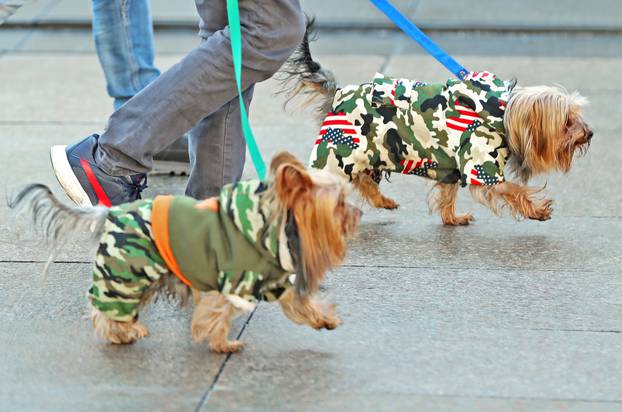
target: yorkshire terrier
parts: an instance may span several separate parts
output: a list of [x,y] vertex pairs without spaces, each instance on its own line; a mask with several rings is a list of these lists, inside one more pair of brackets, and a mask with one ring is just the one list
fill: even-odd
[[92,239],[99,242],[89,297],[92,308],[91,318],[96,334],[115,344],[132,343],[148,335],[147,329],[138,319],[139,311],[156,296],[174,297],[182,304],[188,302],[193,289],[204,292],[195,296],[196,305],[192,321],[192,336],[196,342],[207,340],[211,350],[224,353],[237,352],[243,345],[242,341],[228,340],[232,320],[238,315],[253,309],[258,300],[278,301],[284,313],[291,321],[318,329],[335,329],[340,323],[333,305],[319,298],[319,286],[327,271],[343,261],[346,251],[346,240],[356,229],[362,211],[346,202],[348,185],[331,174],[317,170],[309,171],[289,153],[283,152],[274,157],[271,163],[271,179],[264,181],[248,181],[225,186],[219,196],[200,201],[181,196],[159,196],[109,208],[99,207],[76,208],[64,205],[55,198],[49,188],[40,184],[32,184],[21,191],[10,204],[11,208],[28,204],[36,224],[41,225],[48,240],[57,243],[67,240],[78,230],[89,232]]
[[[311,167],[329,171],[353,183],[365,200],[375,208],[397,209],[398,203],[382,194],[379,187],[382,178],[397,173],[422,176],[437,181],[429,199],[430,210],[438,211],[445,225],[467,225],[474,219],[471,214],[457,214],[455,208],[458,188],[468,186],[473,198],[499,215],[501,208],[508,207],[512,216],[544,221],[550,219],[552,200],[541,197],[542,188],[526,187],[531,176],[554,171],[569,172],[576,153],[586,153],[594,133],[583,119],[582,108],[588,101],[576,92],[570,93],[558,87],[541,86],[518,88],[515,80],[505,82],[489,72],[472,72],[463,80],[449,80],[444,84],[430,84],[376,74],[372,82],[338,88],[332,73],[313,60],[309,47],[309,36],[313,29],[310,21],[302,44],[282,70],[283,90],[290,99],[297,95],[307,95],[309,103],[314,102],[323,122],[310,159]],[[509,182],[505,176],[506,165],[520,183]]]

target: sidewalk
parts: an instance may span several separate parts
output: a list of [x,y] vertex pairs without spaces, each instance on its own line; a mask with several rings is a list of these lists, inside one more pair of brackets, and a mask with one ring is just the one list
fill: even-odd
[[[365,210],[360,232],[352,243],[344,266],[329,274],[326,288],[336,302],[344,324],[334,331],[319,332],[290,323],[275,305],[261,303],[253,314],[235,322],[235,331],[248,345],[243,352],[229,357],[208,352],[207,346],[191,343],[190,312],[160,301],[140,316],[152,335],[134,346],[121,347],[106,344],[92,336],[85,294],[89,286],[93,252],[80,238],[63,248],[45,279],[40,273],[48,254],[22,217],[0,208],[0,410],[23,411],[320,411],[356,412],[399,411],[620,411],[622,407],[622,276],[622,198],[618,174],[622,158],[622,120],[619,109],[622,35],[578,33],[505,34],[446,31],[434,37],[467,67],[488,69],[506,78],[516,76],[522,85],[559,83],[591,99],[585,114],[596,132],[591,149],[567,175],[548,176],[546,192],[556,201],[551,222],[513,221],[509,216],[496,217],[461,192],[457,210],[474,212],[477,221],[470,227],[443,227],[438,216],[428,214],[425,200],[431,186],[420,178],[393,175],[382,191],[401,202],[396,212]],[[111,108],[88,28],[71,30],[0,27],[0,182],[0,200],[29,182],[41,182],[62,193],[50,170],[48,151],[51,144],[65,144],[103,128]],[[319,62],[334,70],[340,84],[365,83],[377,71],[434,82],[447,80],[449,73],[399,33],[324,30],[313,49]],[[283,148],[306,160],[318,129],[310,113],[284,113],[274,80],[257,85],[250,113],[254,131],[266,159]],[[198,41],[192,30],[160,30],[156,35],[157,64],[166,70]],[[146,195],[183,192],[185,178],[151,177]],[[60,16],[61,6],[79,22],[89,21],[61,0],[31,16]],[[329,2],[310,0],[330,20]],[[192,3],[186,11],[176,10],[175,18],[190,22]],[[412,12],[431,13],[434,2],[423,2]],[[584,19],[582,2],[574,2],[580,12],[565,21]],[[161,16],[168,2],[155,0],[154,7]],[[361,6],[357,19],[376,18]]]
[[[557,31],[622,32],[622,18],[616,11],[619,6],[618,0],[597,0],[588,2],[580,0],[524,0],[520,1],[478,0],[469,2],[460,0],[394,0],[393,4],[425,30],[475,31],[482,30],[505,31]],[[317,16],[319,27],[337,29],[380,29],[395,30],[394,26],[367,0],[303,0],[303,6],[309,14]],[[84,27],[90,25],[91,15],[89,0],[39,0],[25,6],[8,21],[9,26],[66,27]],[[180,28],[195,28],[198,22],[193,0],[152,0],[155,28],[173,27]]]

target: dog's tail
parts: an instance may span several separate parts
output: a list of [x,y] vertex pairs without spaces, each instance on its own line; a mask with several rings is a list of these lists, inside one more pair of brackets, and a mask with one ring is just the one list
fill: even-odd
[[35,227],[41,230],[46,241],[56,250],[75,235],[80,232],[89,233],[89,237],[94,241],[101,237],[108,212],[107,208],[98,206],[94,207],[81,208],[68,206],[59,201],[48,187],[42,184],[35,183],[27,186],[20,191],[13,199],[7,202],[10,209],[25,209],[31,214]]
[[323,68],[318,62],[314,61],[310,51],[310,42],[315,40],[315,20],[312,18],[307,18],[306,30],[302,42],[298,48],[291,56],[280,71],[277,76],[280,81],[283,88],[280,92],[287,96],[285,107],[295,96],[302,95],[307,97],[307,103],[317,103],[315,108],[319,116],[323,116],[330,111],[335,94],[337,90],[337,85],[333,73],[329,70]]

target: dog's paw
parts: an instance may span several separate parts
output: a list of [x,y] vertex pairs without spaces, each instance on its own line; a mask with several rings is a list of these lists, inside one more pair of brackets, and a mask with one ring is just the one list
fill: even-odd
[[226,341],[210,343],[209,346],[210,350],[217,353],[232,353],[239,352],[244,346],[244,342],[238,340],[233,341]]
[[337,328],[342,323],[339,317],[332,315],[334,316],[327,316],[324,318],[320,328],[317,329],[323,329],[332,330]]
[[464,226],[469,225],[472,221],[476,220],[472,214],[468,213],[469,214],[458,215],[460,216],[454,216],[450,219],[447,219],[447,218],[443,220],[443,224],[450,226]]
[[533,220],[544,221],[551,219],[551,216],[553,211],[552,207],[553,200],[547,199],[542,202],[534,209],[533,214],[529,218]]
[[381,207],[388,210],[395,210],[399,208],[399,204],[395,201],[392,199],[388,198],[384,198],[382,202],[382,203]]

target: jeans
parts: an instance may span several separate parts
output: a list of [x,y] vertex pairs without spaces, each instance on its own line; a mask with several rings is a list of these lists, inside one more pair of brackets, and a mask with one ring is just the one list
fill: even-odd
[[114,100],[115,111],[136,94],[159,76],[160,72],[154,65],[153,32],[149,0],[92,0],[93,16],[93,33],[97,54],[107,82],[107,92]]
[[[116,110],[108,120],[108,128],[100,137],[94,156],[98,166],[108,174],[119,176],[148,172],[152,167],[153,155],[169,145],[179,136],[191,129],[190,140],[191,174],[186,192],[190,196],[200,198],[216,195],[223,184],[234,182],[240,178],[244,163],[245,145],[240,123],[238,99],[232,61],[225,0],[195,0],[200,19],[200,34],[204,41],[181,60]],[[304,16],[298,0],[239,0],[243,55],[242,78],[243,98],[250,104],[254,84],[270,78],[301,42],[305,29]]]

